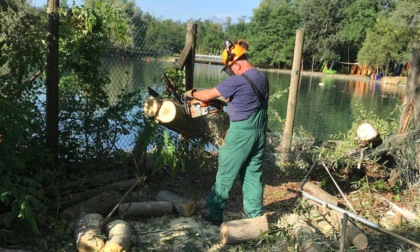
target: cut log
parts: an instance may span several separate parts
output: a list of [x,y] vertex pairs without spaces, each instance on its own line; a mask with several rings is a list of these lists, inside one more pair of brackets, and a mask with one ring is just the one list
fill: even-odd
[[[364,249],[368,246],[368,242],[367,237],[355,224],[348,220],[347,224],[346,233],[346,239],[355,246],[359,249]],[[318,212],[326,213],[325,217],[328,222],[335,228],[339,230],[341,229],[341,221],[343,214],[331,209],[326,208],[316,202],[308,199],[308,201],[311,205],[318,206]],[[311,190],[313,189],[318,193],[317,198],[329,203],[330,204],[334,204],[327,201],[328,199],[330,200],[337,199],[331,195],[315,185],[311,184]],[[336,204],[338,204],[338,199]]]
[[76,246],[79,252],[92,252],[101,251],[103,248],[105,243],[103,238],[105,237],[101,232],[101,228],[103,224],[104,218],[100,214],[93,213],[87,214],[82,216],[77,220],[75,228],[75,232]]
[[262,233],[269,230],[268,223],[266,216],[262,216],[253,218],[237,220],[226,222],[221,223],[221,232],[220,230],[222,244],[234,244],[244,242],[255,238]]
[[[229,119],[226,113],[222,112],[211,114],[204,116],[193,118],[187,115],[184,106],[171,100],[158,100],[160,98],[150,97],[147,103],[144,104],[144,114],[153,115],[148,117],[154,117],[157,123],[186,137],[202,139],[211,143],[216,146],[220,146],[222,133],[228,129],[229,125]],[[154,105],[155,103],[160,105]]]
[[52,196],[56,195],[57,191],[61,194],[64,190],[71,190],[72,192],[76,192],[81,190],[86,191],[84,185],[88,184],[88,185],[96,187],[112,182],[118,181],[130,178],[132,178],[134,173],[126,169],[122,169],[120,170],[116,170],[108,172],[102,174],[98,174],[88,178],[82,178],[62,184],[48,186],[45,190],[47,194]]
[[161,202],[138,202],[126,203],[120,204],[119,209],[119,214],[123,219],[138,218],[159,217],[167,215],[173,214],[173,203],[168,201],[163,201]]
[[310,182],[306,182],[302,187],[304,191],[326,202],[333,205],[337,206],[339,201],[338,199],[322,189],[318,186]]
[[111,184],[106,185],[105,188],[110,189],[122,190],[126,190],[133,186],[133,185],[137,183],[137,179],[133,178],[134,179],[131,179],[115,182]]
[[31,252],[27,250],[22,250],[18,249],[20,250],[9,249],[1,248],[0,246],[0,252]]
[[314,241],[315,235],[311,229],[305,221],[299,218],[300,217],[296,214],[291,214],[287,219],[287,223],[292,227],[293,233],[297,241],[299,247],[298,251],[312,252],[316,252],[320,251],[315,242]]
[[108,238],[105,244],[103,252],[125,252],[130,251],[131,239],[131,230],[130,226],[127,222],[120,220],[116,220],[111,222],[106,225],[106,230],[108,234]]
[[113,208],[117,204],[121,197],[118,193],[113,191],[109,191],[93,197],[85,201],[79,203],[73,206],[68,208],[63,211],[61,216],[63,219],[70,220],[74,219],[83,214],[93,213],[97,213],[103,215],[107,215]]
[[317,227],[319,231],[325,235],[328,235],[333,230],[333,226],[323,217],[325,216],[321,214],[317,207],[314,207],[310,212],[309,218],[313,224]]
[[162,191],[159,191],[156,197],[157,201],[165,201],[170,202],[172,203],[175,210],[180,214],[185,217],[187,217],[191,216],[194,212],[196,207],[196,203],[193,201],[188,199],[169,191],[165,190],[160,190]]
[[144,103],[144,114],[148,117],[155,117],[158,113],[162,104],[163,101],[162,100],[151,96],[152,97],[147,98]]

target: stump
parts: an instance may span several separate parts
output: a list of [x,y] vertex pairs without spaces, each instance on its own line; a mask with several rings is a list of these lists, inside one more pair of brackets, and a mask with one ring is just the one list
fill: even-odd
[[119,215],[124,219],[133,218],[156,217],[160,217],[164,215],[168,215],[173,213],[173,203],[168,201],[162,201],[160,202],[138,202],[126,203],[120,204],[119,209]]
[[95,213],[106,215],[111,211],[113,207],[117,204],[121,197],[119,194],[113,191],[109,191],[93,197],[85,201],[79,203],[73,206],[68,208],[63,211],[61,216],[63,219],[70,220],[74,219],[82,214]]
[[105,244],[103,252],[125,252],[129,251],[131,243],[131,229],[128,223],[124,221],[120,220],[116,220],[111,222],[106,225],[106,229],[108,234],[108,238]]
[[257,237],[260,234],[269,230],[268,224],[266,216],[257,217],[248,219],[236,220],[228,222],[223,222],[221,225],[221,232],[220,230],[222,244],[232,244],[239,243],[250,240]]
[[75,232],[76,246],[79,252],[94,252],[102,250],[104,246],[104,236],[101,232],[101,228],[103,224],[104,219],[101,214],[92,213],[81,216],[76,223]]
[[196,203],[191,200],[185,198],[172,192],[166,190],[162,190],[158,192],[157,197],[156,196],[157,201],[165,201],[170,202],[172,203],[175,210],[180,214],[185,217],[187,217],[191,216],[194,212],[196,207]]

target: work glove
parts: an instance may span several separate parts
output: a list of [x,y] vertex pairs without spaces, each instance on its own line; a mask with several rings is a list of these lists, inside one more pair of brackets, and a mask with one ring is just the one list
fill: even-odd
[[196,90],[198,89],[194,88],[190,90],[189,90],[185,92],[184,92],[183,96],[186,98],[187,97],[192,99],[194,98],[193,96],[193,92],[198,91]]

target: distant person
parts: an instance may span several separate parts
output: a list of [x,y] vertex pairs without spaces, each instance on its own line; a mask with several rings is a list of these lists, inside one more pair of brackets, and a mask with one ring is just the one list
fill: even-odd
[[213,88],[199,90],[193,89],[188,91],[183,95],[203,101],[209,101],[221,96],[229,100],[228,105],[228,112],[230,120],[230,126],[219,149],[219,155],[218,170],[215,183],[211,190],[207,200],[207,208],[203,215],[203,219],[219,226],[223,221],[223,211],[228,200],[230,192],[238,175],[242,186],[243,198],[243,209],[248,218],[262,216],[263,210],[262,158],[266,142],[267,116],[269,89],[269,84],[265,75],[250,64],[246,53],[249,46],[245,40],[239,40],[235,43],[227,39],[224,44],[225,49],[222,54],[223,65],[225,65],[223,69],[230,77]]

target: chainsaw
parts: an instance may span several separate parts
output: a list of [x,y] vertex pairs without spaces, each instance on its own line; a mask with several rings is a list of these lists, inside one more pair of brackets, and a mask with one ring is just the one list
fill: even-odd
[[223,110],[223,105],[224,107],[225,103],[221,101],[216,99],[208,102],[198,100],[185,97],[183,103],[184,101],[184,105],[186,112],[186,114],[190,116],[192,118],[194,118],[211,114],[217,113]]

